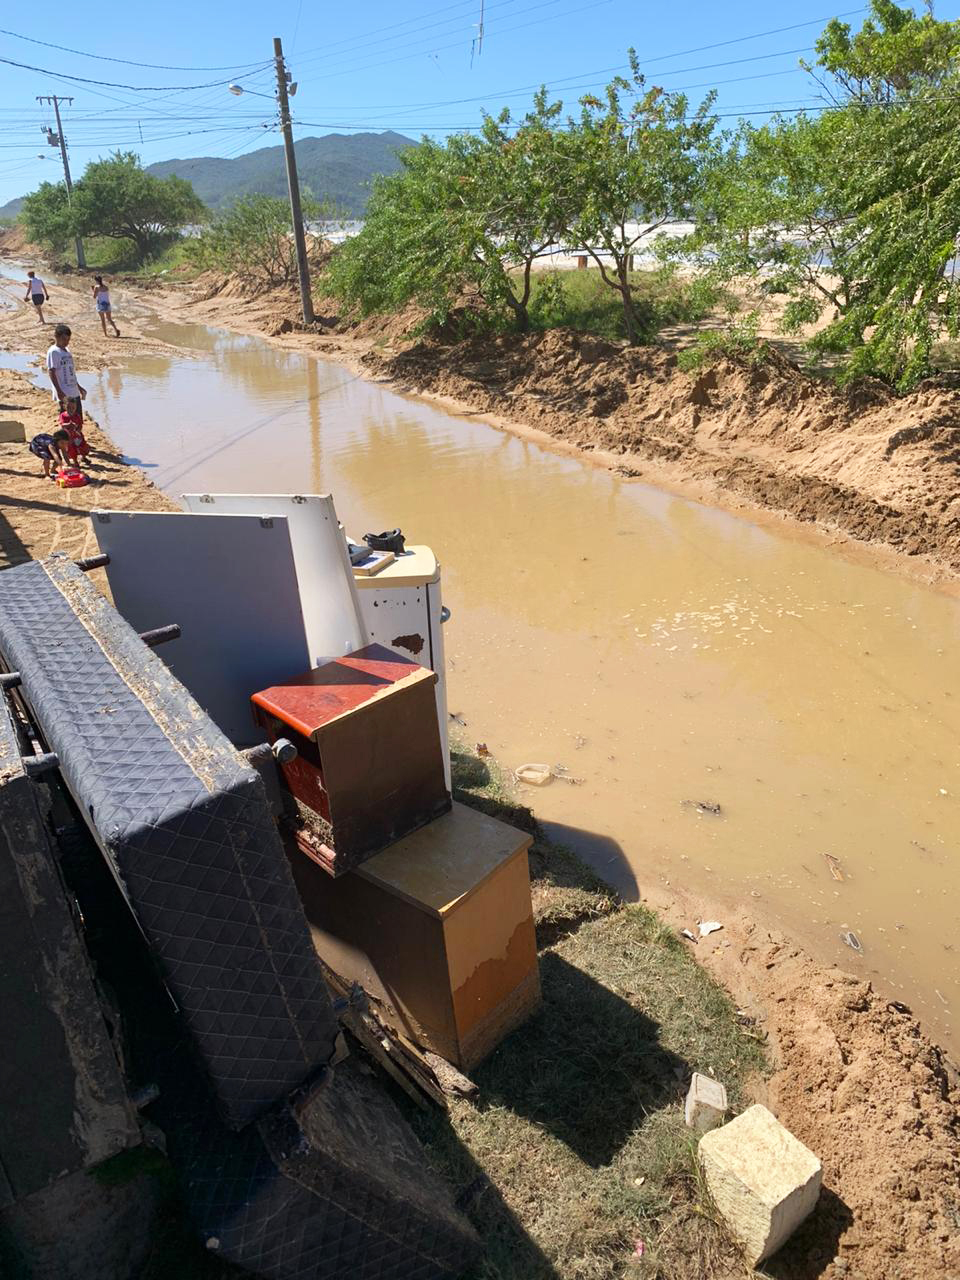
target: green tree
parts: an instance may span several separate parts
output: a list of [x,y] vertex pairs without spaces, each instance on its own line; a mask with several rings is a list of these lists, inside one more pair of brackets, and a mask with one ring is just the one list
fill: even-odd
[[847,314],[863,287],[850,262],[851,249],[862,235],[850,208],[843,158],[851,141],[846,133],[856,122],[845,112],[831,112],[817,117],[799,116],[791,120],[778,118],[759,128],[744,122],[706,171],[695,213],[696,231],[676,248],[679,254],[695,257],[702,271],[719,283],[736,279],[751,280],[762,293],[786,297],[782,328],[791,333],[818,320],[826,310],[834,320]]
[[871,15],[855,35],[845,23],[832,20],[817,43],[817,73],[834,103],[813,120],[804,114],[757,128],[744,125],[709,171],[697,212],[697,233],[685,246],[706,270],[725,279],[750,277],[765,291],[786,296],[783,327],[790,332],[824,317],[827,321],[807,343],[812,353],[845,356],[839,376],[878,375],[906,389],[929,370],[931,350],[941,333],[955,333],[959,308],[953,272],[960,235],[960,194],[956,162],[960,138],[960,78],[956,69],[960,24],[940,22],[882,0],[873,0]]
[[19,218],[30,241],[56,254],[62,253],[72,241],[74,233],[70,205],[65,184],[44,182],[38,189],[25,197]]
[[142,261],[163,247],[187,225],[201,221],[206,215],[206,210],[190,183],[174,175],[161,179],[144,171],[136,154],[116,152],[110,158],[91,162],[74,188],[71,215],[75,233],[82,236],[100,236],[130,242],[134,247],[138,261]]
[[[297,262],[289,201],[264,194],[253,194],[241,198],[225,212],[216,216],[188,246],[189,255],[198,265],[236,274],[246,280],[273,285],[287,284],[297,278]],[[304,198],[301,203],[304,220],[314,221],[327,215],[325,207],[312,199]]]
[[[934,18],[931,7],[920,16],[887,0],[872,0],[868,17],[858,33],[852,35],[850,24],[832,19],[816,43],[817,60],[815,66],[801,62],[803,67],[818,77],[833,101],[873,104],[891,102],[899,95],[920,88],[936,87],[946,79],[953,66],[960,43],[960,21],[945,22]],[[822,72],[833,78],[832,87],[823,81]]]
[[402,154],[402,170],[375,183],[362,231],[343,246],[331,264],[325,283],[337,297],[367,313],[395,310],[412,300],[426,308],[432,321],[442,323],[456,306],[470,301],[493,319],[509,317],[520,331],[528,330],[532,271],[535,260],[560,234],[563,224],[565,165],[553,125],[562,104],[548,104],[541,90],[532,109],[514,130],[509,113],[485,117],[479,135],[453,135],[441,143],[428,138]]
[[566,210],[564,237],[573,246],[581,246],[596,263],[603,282],[620,294],[627,336],[632,344],[643,339],[648,327],[630,279],[634,253],[654,241],[667,225],[690,218],[696,205],[706,166],[714,152],[715,117],[711,116],[714,94],[709,95],[691,115],[687,97],[647,87],[633,49],[629,50],[631,78],[616,77],[607,88],[605,98],[583,97],[579,119],[571,119],[562,138],[567,164],[563,179]]

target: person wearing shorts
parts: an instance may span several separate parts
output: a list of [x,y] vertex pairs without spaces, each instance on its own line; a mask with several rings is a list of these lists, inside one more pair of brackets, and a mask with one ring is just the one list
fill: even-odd
[[120,333],[113,319],[109,291],[103,280],[102,276],[98,275],[94,277],[95,282],[92,287],[93,295],[104,335],[108,334],[106,326],[108,319],[113,329],[115,337],[119,337]]
[[28,278],[26,292],[24,296],[25,301],[32,301],[35,308],[41,325],[46,323],[43,313],[43,306],[49,299],[48,291],[43,281],[32,270],[27,272]]
[[43,476],[47,478],[56,479],[55,473],[51,470],[54,464],[65,465],[66,461],[64,451],[69,442],[69,436],[65,430],[58,429],[53,434],[45,433],[40,433],[31,440],[28,447],[30,452],[40,459],[43,464]]
[[68,399],[77,399],[79,416],[82,422],[82,408],[79,402],[86,397],[86,391],[77,380],[73,358],[68,349],[72,331],[66,324],[60,323],[55,328],[55,342],[47,351],[46,366],[53,389],[53,398],[58,401],[60,412],[66,411]]

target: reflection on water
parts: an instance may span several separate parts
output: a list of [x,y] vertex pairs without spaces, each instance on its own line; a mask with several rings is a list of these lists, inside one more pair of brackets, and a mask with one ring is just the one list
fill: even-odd
[[[208,359],[134,359],[91,380],[90,408],[125,451],[158,465],[153,479],[173,494],[199,489],[334,492],[341,517],[354,533],[401,525],[410,541],[431,543],[443,560],[445,596],[454,613],[448,631],[450,705],[509,767],[530,760],[564,764],[582,785],[555,783],[532,794],[544,818],[605,837],[608,874],[627,888],[664,874],[703,892],[751,899],[824,957],[881,977],[924,1016],[930,1030],[955,1046],[953,1015],[960,1011],[960,984],[953,937],[960,880],[960,678],[955,657],[960,636],[960,604],[955,600],[701,506],[614,476],[357,379],[342,367],[192,325],[187,337]],[[842,945],[838,934],[849,927],[864,943],[862,958]],[[845,881],[832,878],[824,853],[841,860]],[[720,815],[698,809],[697,802],[721,805]]]

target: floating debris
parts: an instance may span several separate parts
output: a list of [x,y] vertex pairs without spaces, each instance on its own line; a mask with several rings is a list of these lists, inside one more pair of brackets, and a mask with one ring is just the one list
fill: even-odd
[[549,765],[541,763],[527,763],[520,766],[513,772],[517,781],[528,785],[541,786],[546,784],[555,776]]
[[844,882],[846,878],[839,860],[834,855],[827,853],[823,853],[822,855],[827,864],[831,874],[834,879],[840,882]]
[[720,803],[705,801],[697,801],[686,799],[681,802],[681,807],[692,808],[700,814],[710,814],[716,816],[722,816],[722,809]]
[[456,724],[460,727],[467,727],[467,722],[461,713],[455,712],[449,712],[448,717],[450,721]]
[[856,952],[862,954],[863,952],[863,947],[861,942],[857,935],[851,929],[840,934],[840,940]]
[[565,765],[557,764],[552,768],[552,775],[557,778],[572,785],[580,785],[584,782],[584,778],[572,776]]
[[487,758],[491,756],[491,753],[486,743],[482,742],[476,744],[475,750],[478,757],[483,758]]

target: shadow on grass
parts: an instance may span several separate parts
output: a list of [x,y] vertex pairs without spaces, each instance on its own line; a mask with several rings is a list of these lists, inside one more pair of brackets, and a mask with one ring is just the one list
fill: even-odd
[[555,952],[546,952],[539,961],[544,1002],[540,1013],[515,1033],[473,1075],[482,1092],[482,1105],[503,1105],[549,1131],[594,1169],[609,1163],[643,1118],[676,1098],[680,1080],[690,1074],[687,1062],[661,1045],[657,1023]]

